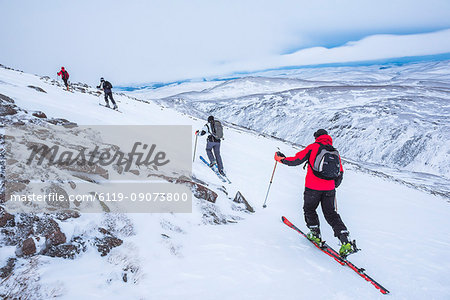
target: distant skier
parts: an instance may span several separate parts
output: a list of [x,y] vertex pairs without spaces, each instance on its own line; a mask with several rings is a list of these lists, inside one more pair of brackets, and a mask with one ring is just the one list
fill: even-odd
[[206,149],[207,154],[210,161],[210,165],[211,167],[217,164],[218,170],[221,175],[225,175],[223,168],[223,164],[220,152],[221,139],[223,138],[223,128],[221,122],[217,120],[215,120],[213,116],[208,116],[208,123],[204,125],[201,131],[197,130],[194,134],[202,136],[208,133]]
[[100,85],[96,87],[104,90],[104,96],[106,104],[106,105],[109,109],[110,105],[109,104],[108,97],[109,97],[113,105],[113,109],[117,109],[118,108],[115,101],[114,100],[112,94],[112,85],[109,81],[105,81],[103,77],[100,80]]
[[60,75],[65,85],[67,90],[69,90],[69,83],[68,85],[69,74],[65,69],[64,67],[61,67],[61,69],[57,74],[59,77]]
[[345,256],[356,251],[356,245],[349,241],[349,233],[335,207],[335,196],[336,192],[335,188],[339,186],[343,178],[343,169],[339,154],[336,149],[332,147],[332,139],[324,129],[319,129],[314,134],[315,142],[309,145],[303,150],[299,152],[293,157],[286,157],[282,152],[276,152],[274,157],[276,161],[289,166],[295,166],[307,161],[308,167],[305,181],[304,202],[303,208],[305,220],[310,231],[306,236],[320,245],[321,239],[319,219],[316,210],[320,202],[325,219],[333,229],[335,235],[341,242],[340,255]]

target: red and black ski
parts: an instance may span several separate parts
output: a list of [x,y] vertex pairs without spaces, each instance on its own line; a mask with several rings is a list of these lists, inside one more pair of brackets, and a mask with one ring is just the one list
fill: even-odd
[[389,292],[388,290],[378,283],[375,280],[365,273],[365,269],[356,267],[356,266],[345,258],[341,257],[337,252],[324,242],[320,245],[313,241],[307,238],[306,234],[293,224],[286,218],[282,215],[282,220],[284,224],[285,224],[299,233],[303,236],[320,250],[334,259],[343,266],[346,265],[367,281],[369,282],[383,294],[388,294]]

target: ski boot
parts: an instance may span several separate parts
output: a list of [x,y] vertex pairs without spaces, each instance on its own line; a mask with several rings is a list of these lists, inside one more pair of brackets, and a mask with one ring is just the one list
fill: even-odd
[[345,258],[349,255],[358,251],[359,250],[356,245],[356,241],[355,240],[351,241],[349,239],[349,232],[346,230],[342,231],[341,232],[339,238],[341,242],[341,246],[339,250],[339,255],[344,258]]
[[223,170],[219,170],[219,174],[223,176],[226,176],[225,172]]
[[307,233],[307,238],[312,241],[316,243],[320,246],[322,245],[321,235],[320,233],[320,229],[318,225],[313,225],[315,226],[309,226],[310,231],[311,232]]
[[212,168],[216,165],[216,161],[212,161],[209,165],[210,168]]
[[115,104],[114,103],[113,109],[116,110],[118,109],[118,106]]
[[110,108],[109,102],[108,104],[107,102],[105,106],[108,108]]

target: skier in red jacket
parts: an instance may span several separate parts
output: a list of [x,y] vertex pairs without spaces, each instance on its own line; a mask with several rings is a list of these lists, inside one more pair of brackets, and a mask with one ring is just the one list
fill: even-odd
[[[279,151],[275,153],[275,160],[283,164],[290,166],[295,166],[307,162],[308,168],[305,180],[304,203],[303,209],[306,223],[310,231],[306,236],[320,245],[321,239],[319,219],[316,210],[319,204],[321,204],[323,213],[326,220],[333,229],[335,235],[341,242],[340,255],[345,256],[357,251],[355,243],[349,241],[349,233],[335,207],[335,196],[336,192],[335,188],[339,186],[343,178],[343,168],[339,157],[335,167],[339,174],[334,180],[320,179],[313,169],[318,152],[321,145],[328,145],[332,146],[332,139],[324,129],[319,129],[314,134],[315,142],[309,145],[303,150],[299,152],[293,157],[287,157]],[[328,146],[321,146],[323,148]],[[333,149],[332,147],[327,147]]]
[[69,86],[68,82],[69,74],[65,69],[64,67],[61,67],[61,70],[56,74],[59,76],[61,76],[67,89],[68,90],[69,90]]

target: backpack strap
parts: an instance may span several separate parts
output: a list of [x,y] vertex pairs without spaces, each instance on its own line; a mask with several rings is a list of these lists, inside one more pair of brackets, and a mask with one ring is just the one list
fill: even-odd
[[[312,166],[310,163],[310,156],[305,163],[303,167],[303,169],[306,169],[306,166],[309,165],[312,167],[310,168],[314,168]],[[323,144],[318,142],[313,142],[319,144],[320,146],[318,147],[321,148],[319,147],[324,145]],[[317,152],[316,155],[317,157]]]

